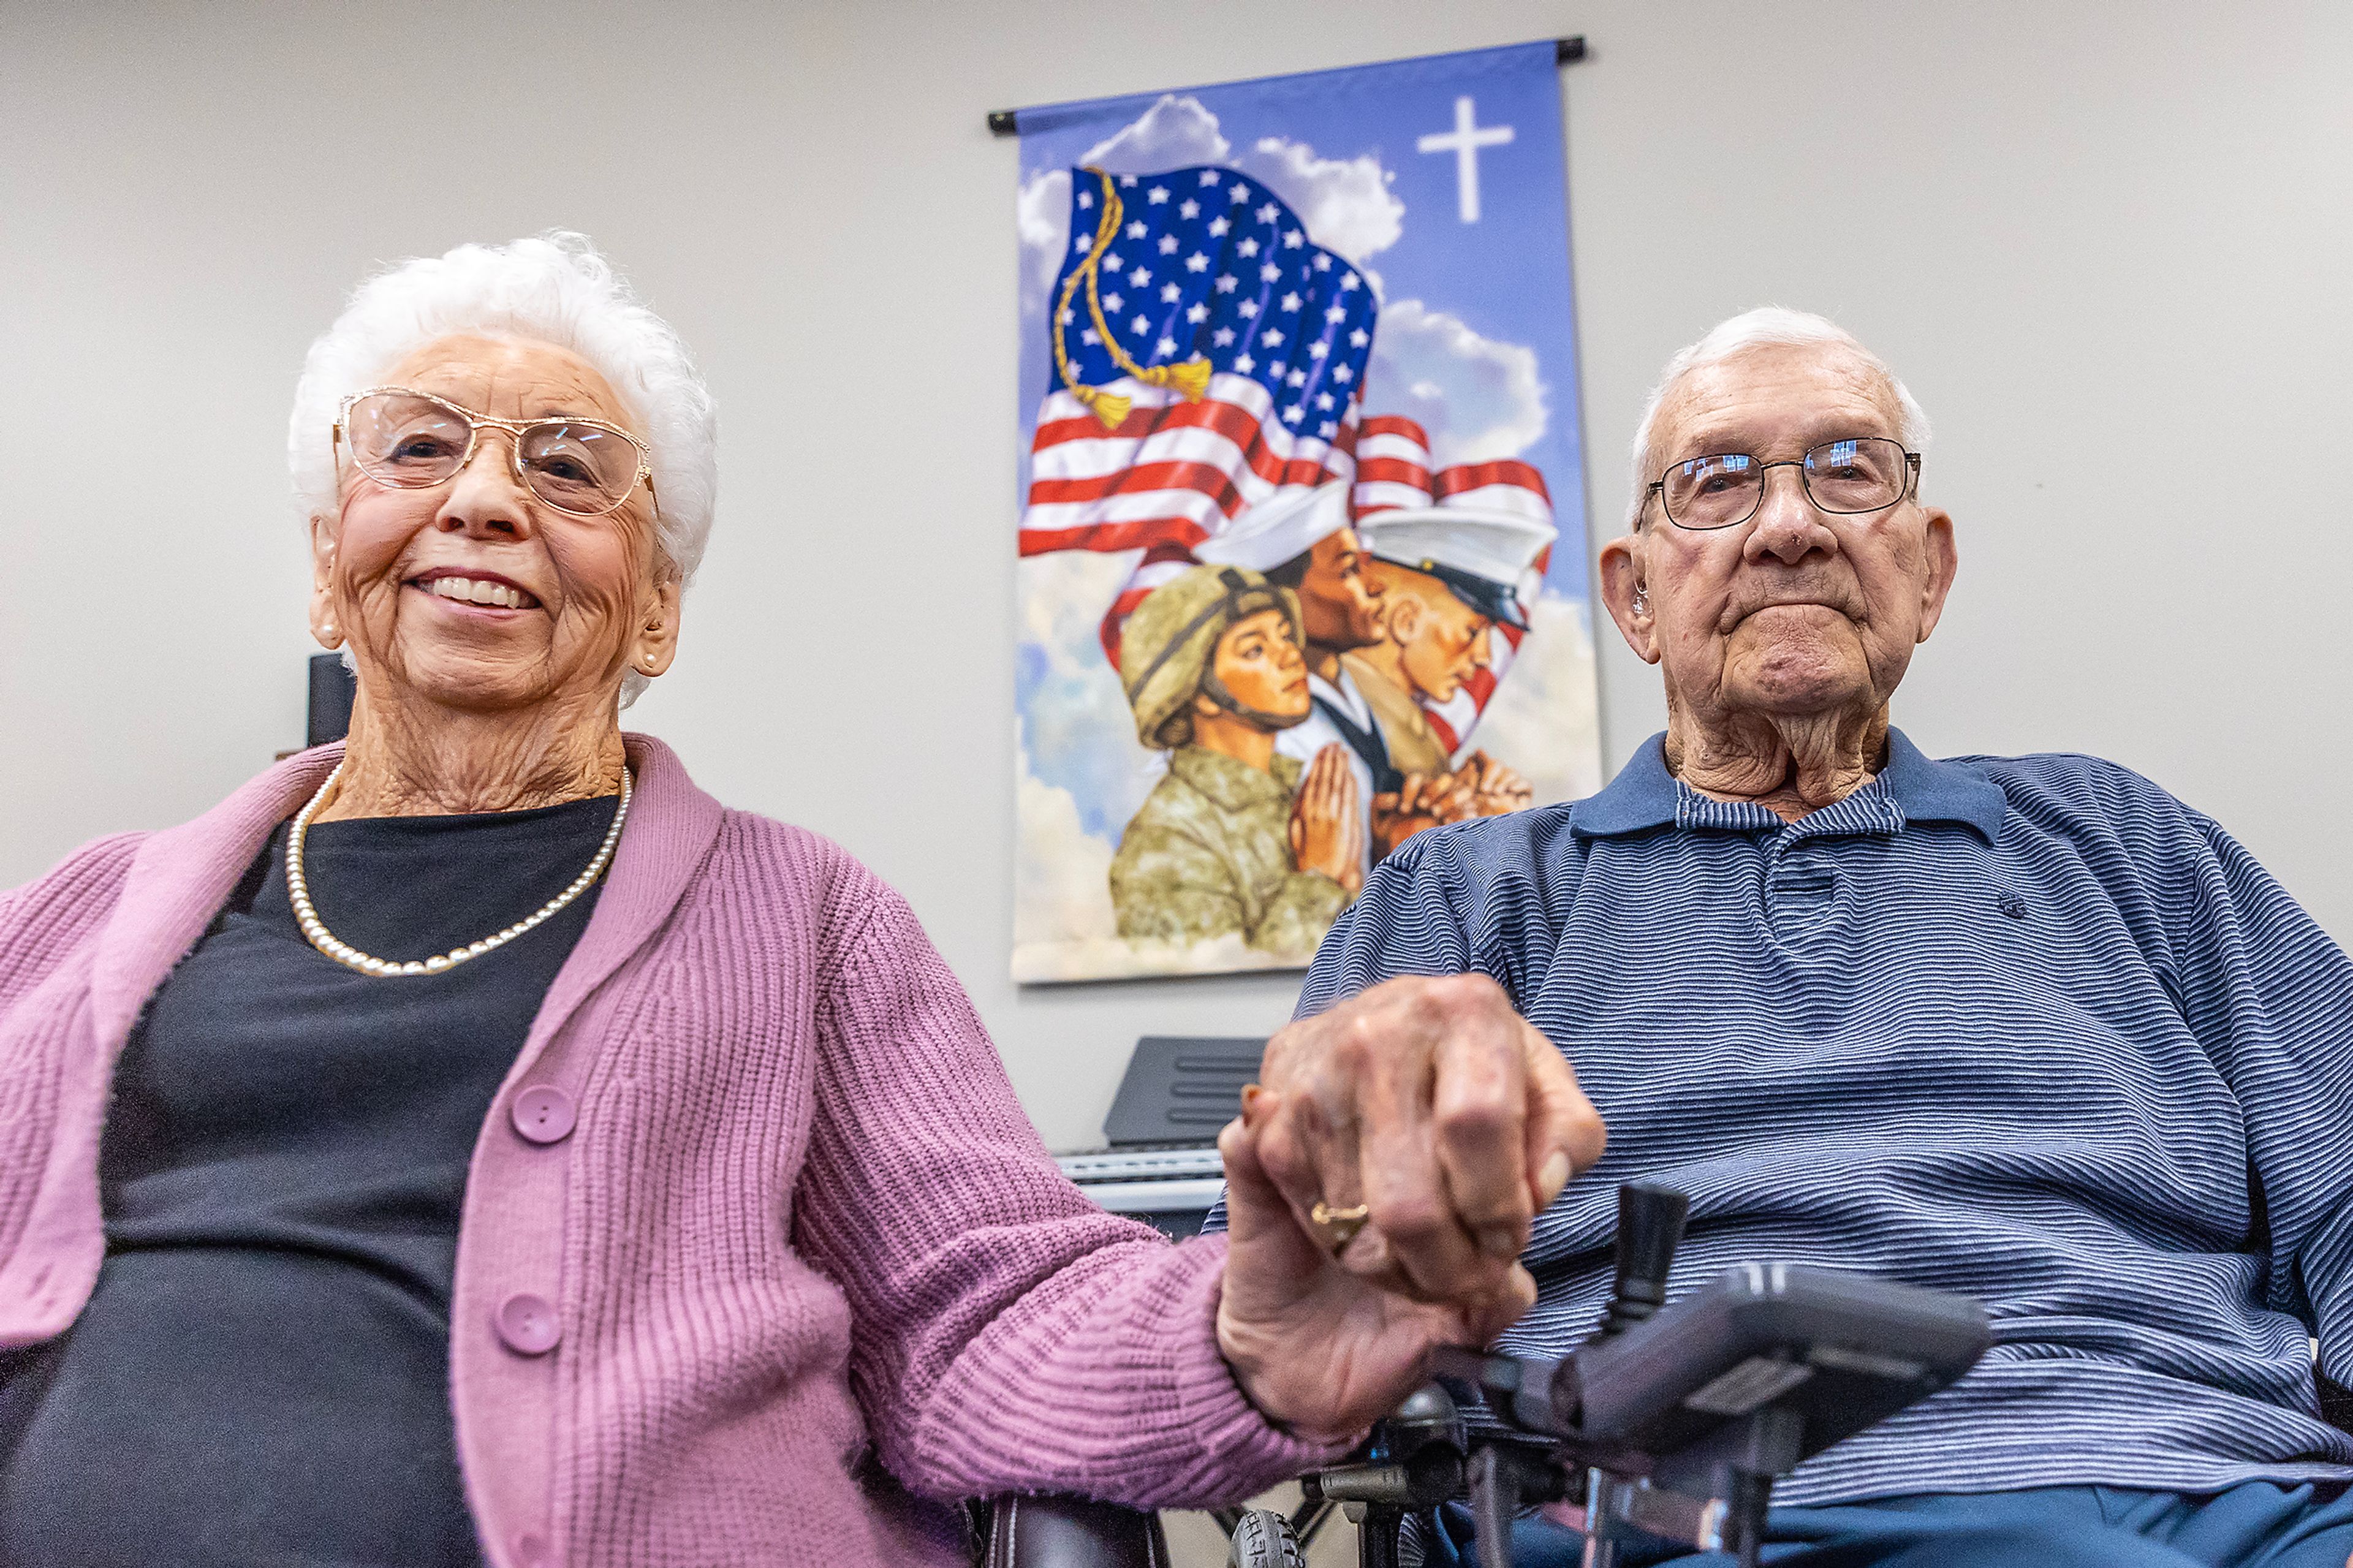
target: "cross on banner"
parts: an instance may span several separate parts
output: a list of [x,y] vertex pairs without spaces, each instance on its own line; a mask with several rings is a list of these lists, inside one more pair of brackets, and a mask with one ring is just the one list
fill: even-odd
[[1460,221],[1466,224],[1480,221],[1480,204],[1477,157],[1479,148],[1506,144],[1514,141],[1514,128],[1509,126],[1477,127],[1473,99],[1466,94],[1455,100],[1455,130],[1450,133],[1432,133],[1420,136],[1416,146],[1421,153],[1451,152],[1456,153]]

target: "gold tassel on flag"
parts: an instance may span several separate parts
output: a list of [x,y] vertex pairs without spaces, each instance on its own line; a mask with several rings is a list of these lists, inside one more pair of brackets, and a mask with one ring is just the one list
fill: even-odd
[[1063,319],[1081,283],[1085,285],[1089,316],[1109,356],[1118,367],[1144,384],[1175,390],[1189,404],[1202,401],[1214,369],[1210,362],[1201,356],[1177,364],[1142,367],[1124,351],[1103,314],[1098,293],[1099,263],[1118,232],[1124,209],[1111,175],[1092,166],[1084,171],[1098,177],[1103,205],[1096,233],[1086,259],[1066,279],[1055,309],[1052,328],[1052,344],[1057,370],[1065,386],[1078,402],[1091,410],[1106,430],[1117,429],[1132,410],[1134,399],[1078,380],[1071,369],[1064,340]]

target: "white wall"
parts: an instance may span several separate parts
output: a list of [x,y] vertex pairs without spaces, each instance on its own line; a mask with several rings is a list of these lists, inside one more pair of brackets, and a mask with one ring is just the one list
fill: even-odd
[[[904,889],[977,1001],[1050,1141],[1087,1141],[1138,1032],[1265,1032],[1288,1015],[1290,977],[1018,991],[1006,980],[1010,909],[1014,285],[1013,147],[984,133],[984,110],[1585,32],[1595,58],[1563,72],[1595,514],[1622,514],[1632,419],[1659,363],[1717,318],[1762,300],[1817,308],[1849,324],[1897,364],[1938,424],[1926,487],[1957,517],[1965,568],[1950,615],[1898,700],[1898,721],[1934,752],[2084,749],[2140,768],[2237,831],[2341,941],[2353,939],[2353,815],[2346,597],[2352,577],[2353,6],[2162,3],[1903,5],[1855,3],[1195,0],[1185,6],[901,5],[0,5],[0,886],[22,880],[89,836],[193,816],[301,735],[304,569],[281,458],[284,411],[304,345],[377,260],[565,224],[595,235],[700,350],[723,402],[723,507],[677,668],[637,710],[722,797],[829,832]],[[1605,632],[1603,732],[1613,767],[1662,721],[1655,679]]]

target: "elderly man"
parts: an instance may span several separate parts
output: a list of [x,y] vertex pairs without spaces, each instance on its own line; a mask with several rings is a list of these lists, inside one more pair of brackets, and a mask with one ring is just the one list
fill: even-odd
[[[1600,552],[1602,594],[1629,645],[1663,672],[1670,724],[1592,799],[1422,834],[1382,864],[1321,949],[1294,1023],[1269,1046],[1262,1089],[1226,1141],[1282,1189],[1301,1221],[1367,1205],[1368,1227],[1328,1236],[1347,1268],[1436,1299],[1461,1278],[1501,1275],[1536,1299],[1504,1343],[1559,1351],[1592,1329],[1607,1297],[1614,1184],[1640,1175],[1688,1192],[1693,1214],[1672,1287],[1685,1292],[1738,1261],[1778,1259],[1852,1269],[1978,1297],[1994,1318],[1996,1347],[1957,1387],[1809,1462],[1778,1490],[1767,1560],[1784,1564],[2344,1564],[2353,1549],[2353,1440],[2321,1418],[2314,1371],[2353,1382],[2353,963],[2221,826],[2124,768],[2073,754],[1931,761],[1889,722],[1890,698],[1940,616],[1957,565],[1953,519],[1918,498],[1923,415],[1882,362],[1820,318],[1767,310],[1730,321],[1672,360],[1639,434],[1632,530]],[[1579,1102],[1570,1061],[1609,1129],[1603,1163],[1565,1194]],[[1567,1532],[1523,1525],[1521,1563],[1569,1561]],[[1465,1534],[1455,1520],[1430,1549],[1443,1562]]]

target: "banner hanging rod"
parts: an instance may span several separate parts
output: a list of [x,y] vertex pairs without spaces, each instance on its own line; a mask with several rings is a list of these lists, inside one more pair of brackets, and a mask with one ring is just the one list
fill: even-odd
[[[1554,39],[1556,62],[1563,65],[1585,59],[1588,54],[1585,36],[1577,35]],[[1000,137],[1018,134],[1018,110],[988,110],[985,119],[989,133]]]

